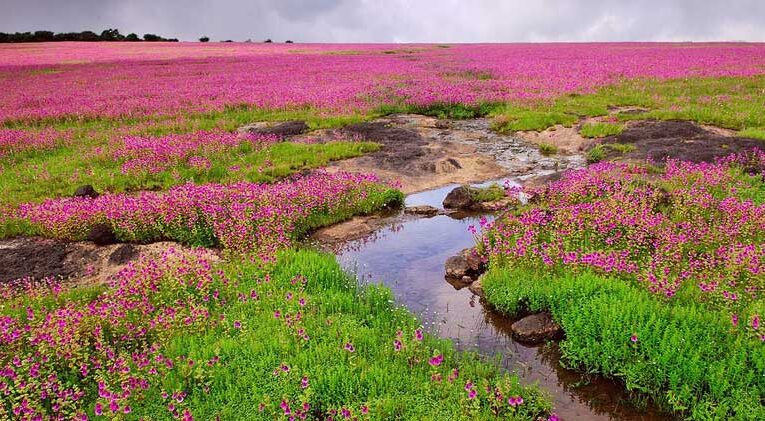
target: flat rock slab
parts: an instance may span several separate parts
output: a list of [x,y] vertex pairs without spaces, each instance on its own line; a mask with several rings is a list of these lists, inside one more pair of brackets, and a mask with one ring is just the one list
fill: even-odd
[[289,136],[293,136],[301,134],[308,130],[309,126],[303,121],[297,120],[278,123],[261,122],[242,127],[240,130],[259,135],[272,135],[283,138]]
[[443,211],[435,207],[427,205],[419,205],[417,206],[413,206],[405,208],[404,213],[414,215],[429,216],[433,216],[437,215]]
[[539,344],[549,340],[557,340],[562,339],[564,333],[561,327],[555,322],[550,314],[546,312],[541,312],[527,316],[512,324],[511,328],[513,338],[519,342],[530,344]]

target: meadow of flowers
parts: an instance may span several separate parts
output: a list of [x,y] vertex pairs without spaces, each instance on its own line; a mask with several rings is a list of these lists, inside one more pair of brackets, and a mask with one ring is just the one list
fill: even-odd
[[534,203],[485,225],[481,246],[496,269],[485,281],[488,300],[510,314],[524,308],[550,309],[563,326],[568,338],[561,347],[570,364],[622,378],[630,389],[649,394],[667,407],[695,418],[759,419],[765,412],[762,402],[765,389],[760,370],[765,366],[762,294],[765,283],[765,189],[763,185],[764,153],[756,151],[746,155],[732,156],[715,163],[668,161],[663,168],[635,164],[603,163],[567,173],[561,180],[528,192]]
[[219,247],[241,254],[252,253],[265,260],[273,256],[276,251],[290,246],[293,240],[314,227],[359,213],[367,213],[385,206],[394,205],[402,201],[400,193],[380,184],[375,176],[342,173],[334,174],[315,173],[307,176],[298,176],[273,184],[240,183],[226,184],[185,184],[163,192],[103,195],[96,198],[83,197],[51,199],[39,204],[23,204],[12,214],[8,214],[0,224],[25,223],[33,234],[73,241],[84,240],[95,225],[107,224],[122,242],[148,242],[169,239],[196,246]]
[[[0,285],[0,419],[229,419],[243,417],[265,419],[557,419],[541,391],[427,334],[407,310],[395,307],[389,289],[359,285],[329,256],[295,248],[296,240],[312,229],[402,203],[402,194],[371,175],[309,172],[330,162],[374,151],[380,146],[343,136],[326,143],[241,133],[235,129],[256,121],[305,120],[311,129],[337,127],[390,112],[415,111],[455,117],[491,116],[498,130],[540,130],[556,124],[573,125],[583,116],[607,115],[611,106],[641,106],[652,110],[629,118],[679,118],[726,127],[764,139],[765,45],[745,43],[643,44],[301,45],[162,43],[63,43],[0,46],[0,236],[37,235],[68,241],[82,241],[94,227],[105,226],[123,242],[177,241],[186,245],[223,248],[225,260],[214,264],[203,253],[169,250],[161,259],[132,262],[106,284],[74,287],[66,279],[22,280]],[[564,328],[563,360],[571,366],[624,379],[629,389],[651,396],[669,410],[698,419],[762,419],[765,327],[761,327],[765,209],[761,175],[765,156],[756,154],[710,164],[666,163],[666,167],[605,163],[565,175],[560,181],[531,192],[535,202],[484,227],[483,249],[493,267],[483,280],[488,300],[505,313],[547,309]],[[102,195],[96,198],[70,197],[79,185],[92,184]]]
[[40,44],[33,47],[0,46],[0,121],[71,117],[136,117],[210,111],[244,105],[268,108],[306,106],[332,112],[361,113],[381,105],[403,103],[418,105],[441,103],[470,104],[533,98],[551,98],[572,92],[584,92],[625,79],[646,78],[663,79],[691,77],[749,76],[762,73],[765,65],[765,46],[758,44],[504,44],[440,46],[436,45],[285,45],[235,44],[226,46],[207,44],[164,45],[160,43],[135,45],[75,43],[62,48],[56,45]]
[[333,257],[310,252],[292,252],[280,255],[279,264],[268,269],[251,262],[236,262],[222,268],[207,260],[202,253],[169,250],[161,259],[132,262],[106,286],[69,290],[52,279],[42,285],[23,281],[0,286],[3,303],[0,314],[0,419],[237,419],[246,414],[246,419],[378,419],[390,417],[417,418],[455,416],[462,419],[508,415],[530,420],[548,415],[549,405],[537,389],[520,386],[517,377],[507,376],[467,355],[456,354],[449,343],[428,336],[406,310],[392,308],[390,291],[377,287],[358,288],[354,279],[343,273]]

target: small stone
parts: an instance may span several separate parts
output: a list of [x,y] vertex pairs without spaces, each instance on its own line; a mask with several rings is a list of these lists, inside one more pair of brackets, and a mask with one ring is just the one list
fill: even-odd
[[87,239],[100,246],[114,244],[118,243],[118,240],[110,225],[105,223],[100,223],[93,226],[88,233]]
[[527,316],[512,324],[511,329],[513,338],[520,342],[530,344],[539,344],[549,340],[558,340],[563,338],[563,329],[555,322],[550,314],[546,312],[541,312]]
[[469,209],[474,205],[474,201],[469,186],[461,186],[452,190],[446,197],[443,202],[444,208],[455,209]]
[[407,214],[419,215],[428,216],[433,216],[437,215],[440,211],[439,209],[432,206],[426,205],[419,205],[417,206],[413,206],[405,208],[404,212]]
[[75,197],[87,197],[95,199],[95,198],[99,197],[99,193],[96,191],[92,185],[87,184],[81,186],[76,189],[73,195]]

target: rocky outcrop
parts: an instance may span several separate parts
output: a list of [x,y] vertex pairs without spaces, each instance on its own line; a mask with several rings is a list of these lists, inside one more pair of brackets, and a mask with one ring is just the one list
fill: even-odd
[[267,122],[254,123],[244,127],[241,130],[254,134],[263,135],[273,135],[281,138],[289,136],[293,136],[301,134],[308,130],[309,128],[305,121],[299,120],[294,120],[275,124]]
[[550,313],[543,312],[530,315],[523,318],[512,324],[511,329],[513,338],[520,342],[528,344],[539,344],[549,340],[557,340],[562,339],[564,333],[562,329],[553,319]]
[[73,197],[87,197],[95,199],[95,198],[99,197],[99,193],[96,191],[92,185],[86,184],[88,185],[83,185],[77,188],[74,192]]

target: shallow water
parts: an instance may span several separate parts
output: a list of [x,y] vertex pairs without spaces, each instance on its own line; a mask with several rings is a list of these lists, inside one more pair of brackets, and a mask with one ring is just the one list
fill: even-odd
[[[586,377],[574,371],[563,369],[559,363],[560,355],[556,345],[526,346],[512,340],[510,333],[511,320],[484,307],[480,299],[466,288],[458,289],[445,280],[444,263],[447,258],[474,244],[473,235],[467,230],[470,225],[478,226],[480,217],[476,215],[457,219],[444,215],[427,218],[406,218],[399,215],[390,218],[386,226],[368,237],[338,245],[334,250],[343,267],[356,272],[364,282],[382,282],[393,290],[398,302],[419,315],[430,332],[453,340],[459,349],[476,351],[485,356],[501,355],[501,362],[504,367],[519,374],[526,383],[538,382],[554,399],[555,412],[565,420],[653,420],[670,419],[651,408],[637,409],[628,402],[628,395],[619,383],[598,377]],[[406,206],[429,205],[439,207],[446,195],[455,185],[407,196]]]

